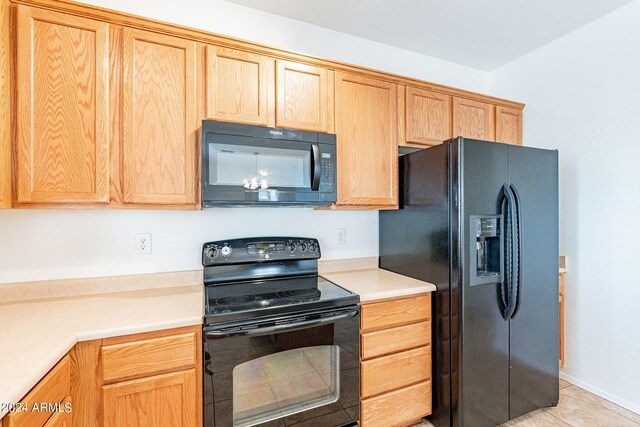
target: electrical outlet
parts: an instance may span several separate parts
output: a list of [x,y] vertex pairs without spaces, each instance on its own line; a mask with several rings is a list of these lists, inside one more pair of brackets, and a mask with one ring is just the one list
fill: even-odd
[[343,245],[341,244],[346,244],[346,237],[347,239],[346,232],[346,228],[338,228],[337,231],[337,243]]
[[137,233],[135,236],[135,251],[136,255],[149,255],[152,253],[151,238],[151,233]]

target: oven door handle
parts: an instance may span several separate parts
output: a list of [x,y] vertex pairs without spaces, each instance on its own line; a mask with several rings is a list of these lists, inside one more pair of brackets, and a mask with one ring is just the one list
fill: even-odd
[[[256,327],[251,329],[233,328],[229,329],[209,330],[205,334],[207,338],[219,338],[237,336],[245,336],[266,335],[276,333],[287,332],[333,323],[340,320],[357,316],[360,311],[357,309],[323,318],[296,322],[288,324],[265,327]],[[251,325],[244,325],[245,328]]]

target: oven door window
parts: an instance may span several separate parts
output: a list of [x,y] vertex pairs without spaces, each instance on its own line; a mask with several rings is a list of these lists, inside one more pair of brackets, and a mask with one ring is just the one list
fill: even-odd
[[209,177],[208,175],[209,185],[218,186],[228,186],[244,188],[248,190],[262,190],[282,188],[310,188],[311,172],[311,150],[309,144],[290,144],[286,147],[282,147],[275,144],[271,146],[231,144],[214,142],[210,142],[208,147]]
[[335,402],[340,398],[340,347],[333,345],[325,345],[293,349],[268,355],[237,365],[233,370],[233,427],[252,426]]

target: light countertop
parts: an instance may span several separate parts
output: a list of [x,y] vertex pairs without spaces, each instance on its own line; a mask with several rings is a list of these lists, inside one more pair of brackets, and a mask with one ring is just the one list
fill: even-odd
[[[18,402],[77,342],[115,336],[201,324],[203,316],[203,285],[182,286],[78,296],[16,301],[0,305],[0,402]],[[0,411],[0,418],[7,414]]]
[[[202,270],[183,272],[8,284],[0,284],[0,337],[0,402],[18,402],[77,342],[158,330],[202,324],[203,315],[203,291]],[[348,260],[321,261],[320,272],[324,277],[357,294],[364,301],[435,291],[434,285],[377,268],[377,257]],[[0,412],[0,419],[6,414]]]
[[368,262],[364,259],[359,259],[352,262],[347,260],[335,261],[340,263],[338,268],[334,268],[330,261],[326,262],[320,269],[321,275],[331,281],[351,291],[360,295],[360,301],[364,302],[374,300],[405,296],[420,293],[437,291],[435,285],[430,283],[418,280],[382,269],[377,268],[377,258],[374,258],[375,262]]

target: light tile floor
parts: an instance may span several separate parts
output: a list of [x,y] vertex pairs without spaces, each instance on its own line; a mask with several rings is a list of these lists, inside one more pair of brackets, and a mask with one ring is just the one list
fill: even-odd
[[[640,426],[640,415],[630,411],[563,380],[560,380],[560,398],[558,406],[554,408],[541,409],[502,425],[501,427],[551,427],[555,426],[564,427],[635,427]],[[426,420],[416,426],[433,426]]]

